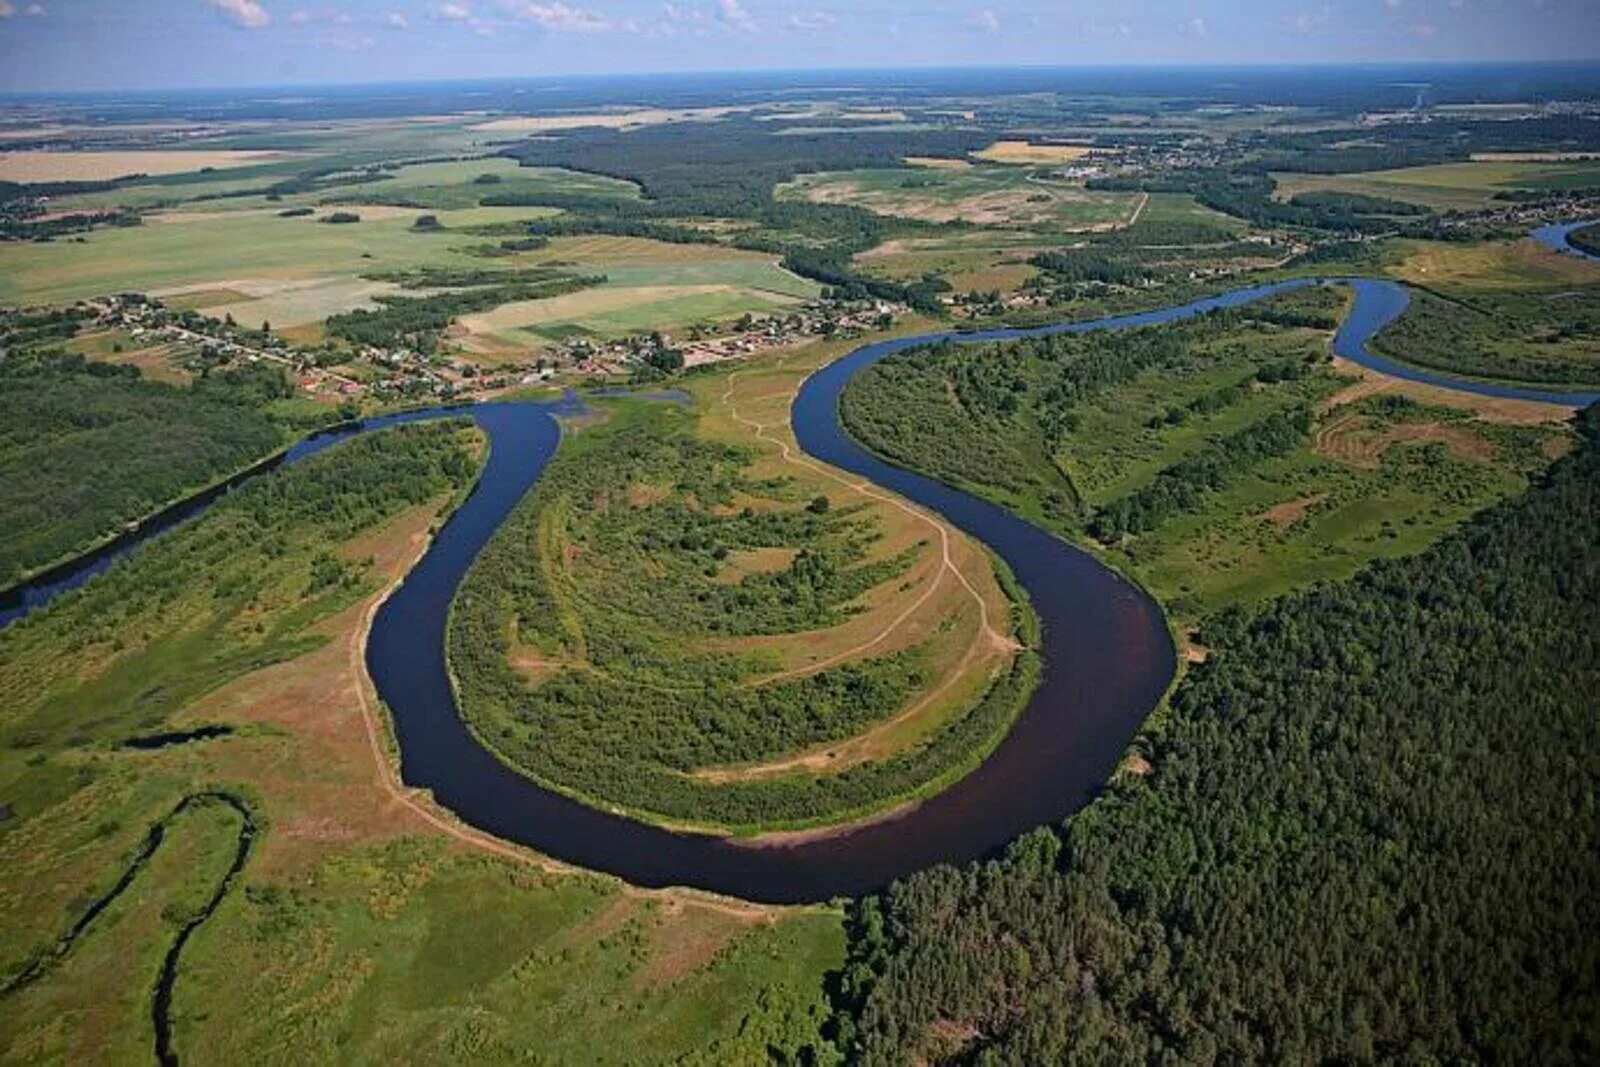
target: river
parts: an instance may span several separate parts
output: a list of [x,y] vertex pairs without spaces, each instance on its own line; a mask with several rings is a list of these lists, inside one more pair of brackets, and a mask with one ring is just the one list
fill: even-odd
[[[791,409],[797,440],[807,454],[876,482],[938,513],[1000,554],[1028,592],[1042,624],[1043,679],[1026,708],[991,757],[968,777],[895,818],[789,844],[771,845],[662,829],[571,800],[512,771],[476,742],[459,716],[445,662],[445,633],[451,600],[472,562],[538,477],[560,441],[556,415],[573,404],[498,403],[420,411],[375,419],[307,440],[275,462],[296,462],[358,432],[424,419],[468,415],[486,432],[492,447],[478,486],[440,531],[421,560],[376,613],[365,657],[377,691],[392,712],[406,784],[431,789],[439,802],[472,826],[556,858],[647,886],[687,885],[762,902],[801,903],[871,891],[923,867],[985,856],[1032,827],[1060,821],[1098,791],[1174,675],[1174,651],[1162,614],[1150,597],[1087,553],[970,494],[881,461],[850,441],[837,421],[839,395],[856,372],[895,351],[940,340],[968,342],[1161,324],[1317,283],[1302,279],[1246,288],[1164,310],[1038,328],[924,335],[867,345],[820,370],[805,382]],[[1365,342],[1406,307],[1406,291],[1394,282],[1348,278],[1357,298],[1333,345],[1337,354],[1401,377],[1480,394],[1590,404],[1600,393],[1561,394],[1453,379],[1367,354]],[[202,509],[209,499],[81,561],[82,571],[62,570],[31,585],[1,623],[28,613],[84,581],[141,542]]]

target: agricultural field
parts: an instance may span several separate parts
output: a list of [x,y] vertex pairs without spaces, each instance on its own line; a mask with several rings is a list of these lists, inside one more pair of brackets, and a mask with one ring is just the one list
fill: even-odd
[[[771,1047],[799,1052],[819,1041],[822,973],[841,958],[839,917],[828,909],[762,909],[685,893],[640,893],[603,877],[563,870],[465,831],[392,786],[358,653],[375,594],[410,568],[441,508],[468,488],[481,446],[473,432],[438,424],[355,440],[242,489],[204,517],[36,617],[0,633],[0,684],[16,695],[0,714],[0,791],[11,826],[0,837],[0,1057],[7,1061],[149,1059],[152,1042],[152,986],[181,925],[200,915],[216,885],[226,890],[179,955],[171,1005],[171,1047],[188,1062],[277,1059],[291,1046],[301,1055],[458,1063],[462,1055],[503,1060],[533,1045],[558,1061],[625,1062],[640,1047],[706,1062],[750,1062]],[[111,904],[70,941],[58,942],[94,899],[109,893]],[[232,884],[222,881],[239,841],[247,839],[248,863]],[[166,834],[146,860],[135,859],[138,845],[158,822]],[[128,748],[127,739],[177,732],[164,747]],[[124,870],[135,872],[126,892],[115,891]]]
[[[1182,625],[1235,603],[1256,601],[1310,581],[1347,577],[1370,560],[1413,552],[1487,503],[1517,491],[1570,442],[1562,406],[1494,402],[1463,406],[1461,397],[1328,365],[1326,345],[1345,296],[1335,287],[1287,296],[1215,319],[1117,334],[944,348],[892,357],[869,370],[847,389],[843,411],[851,431],[882,453],[981,493],[1069,537],[1085,540],[1148,585]],[[1327,329],[1289,324],[1307,320],[1324,319]]]
[[1332,191],[1398,200],[1440,211],[1484,209],[1493,205],[1495,193],[1513,190],[1559,190],[1600,186],[1600,160],[1548,160],[1544,161],[1473,161],[1338,175],[1274,173],[1278,198],[1286,200],[1303,193]]
[[821,287],[780,267],[772,256],[713,245],[678,245],[636,238],[594,236],[553,239],[547,248],[503,260],[520,266],[561,265],[565,270],[606,278],[603,285],[565,296],[506,304],[484,313],[462,316],[454,333],[462,348],[488,363],[509,356],[521,358],[561,340],[576,337],[603,340],[657,330],[677,335],[691,325],[736,319],[745,314],[782,312],[818,296]]
[[163,175],[244,167],[293,159],[290,154],[267,151],[176,151],[34,151],[0,152],[0,181],[31,183],[104,180],[137,175]]
[[777,191],[780,198],[802,199],[818,204],[849,204],[886,216],[938,223],[961,222],[969,225],[1035,229],[1053,233],[1105,230],[1132,222],[1141,199],[1132,194],[1092,192],[1082,186],[1025,168],[988,166],[963,168],[891,168],[803,175]]
[[467,719],[481,739],[509,762],[551,786],[658,821],[751,832],[843,822],[942,787],[1003,735],[1026,684],[1013,605],[981,548],[934,517],[795,455],[785,417],[788,399],[806,372],[838,350],[816,345],[758,370],[689,379],[694,406],[628,403],[609,407],[603,422],[583,424],[475,565],[456,601],[449,645]]
[[995,163],[1031,166],[1045,166],[1065,164],[1082,160],[1094,154],[1092,149],[1082,145],[1038,143],[1005,140],[999,141],[980,151],[973,154],[975,158]]

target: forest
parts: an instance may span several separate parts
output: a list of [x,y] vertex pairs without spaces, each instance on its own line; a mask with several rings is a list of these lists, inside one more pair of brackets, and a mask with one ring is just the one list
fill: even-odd
[[1600,831],[1600,725],[1592,702],[1600,639],[1600,417],[1594,407],[1579,418],[1580,445],[1523,496],[1490,509],[1419,556],[1376,563],[1354,578],[1213,617],[1201,635],[1209,651],[1135,743],[1135,756],[1098,801],[1059,829],[1035,830],[993,862],[925,871],[851,907],[849,961],[834,985],[836,1040],[855,1063],[1328,1062],[1593,1062],[1593,1021],[1600,1013],[1600,861],[1593,843]]
[[26,574],[82,550],[100,538],[186,494],[262,459],[292,439],[295,425],[274,413],[271,402],[290,395],[291,387],[278,370],[261,365],[206,375],[186,388],[142,380],[137,369],[49,351],[13,352],[0,365],[0,589],[13,584]]

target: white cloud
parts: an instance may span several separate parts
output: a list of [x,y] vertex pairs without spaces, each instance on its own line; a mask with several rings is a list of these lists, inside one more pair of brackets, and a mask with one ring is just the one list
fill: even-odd
[[437,8],[437,17],[451,21],[466,21],[472,18],[471,11],[465,4],[457,3],[445,3]]
[[23,12],[30,17],[42,17],[47,13],[44,6],[37,3],[32,3]]
[[1303,10],[1286,17],[1286,21],[1291,28],[1302,34],[1310,33],[1329,23],[1332,16],[1331,6],[1325,5],[1318,10]]
[[410,24],[406,16],[400,12],[390,12],[384,21],[389,28],[397,30],[404,30],[409,28]]
[[502,0],[502,6],[516,18],[536,24],[548,30],[562,32],[599,32],[615,28],[615,24],[605,17],[591,10],[573,7],[556,0],[552,2],[537,2],[533,0]]
[[969,26],[980,31],[993,33],[1000,31],[1001,25],[999,17],[992,9],[982,9],[971,14],[966,21]]
[[1189,20],[1185,25],[1186,30],[1195,37],[1206,37],[1209,33],[1209,27],[1204,18],[1196,17]]
[[223,12],[241,27],[252,29],[262,28],[270,24],[270,14],[255,0],[205,0],[212,6]]
[[835,25],[839,20],[829,12],[821,11],[813,11],[791,14],[788,20],[788,24],[795,29],[810,31],[819,31]]
[[717,18],[726,25],[736,29],[747,30],[755,30],[755,24],[748,12],[744,9],[740,0],[716,0]]

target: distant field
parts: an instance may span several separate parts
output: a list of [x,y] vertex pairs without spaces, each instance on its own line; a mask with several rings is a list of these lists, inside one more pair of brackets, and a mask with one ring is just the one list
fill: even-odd
[[0,180],[19,182],[80,181],[105,180],[137,174],[162,175],[198,171],[204,168],[224,169],[285,160],[291,157],[279,152],[210,150],[206,151],[175,150],[171,151],[32,151],[0,153]]
[[1275,173],[1279,198],[1286,199],[1303,192],[1332,191],[1391,198],[1442,210],[1482,208],[1492,202],[1494,192],[1512,189],[1562,189],[1600,185],[1600,161],[1482,161],[1406,168],[1342,175]]
[[975,154],[979,158],[1002,164],[1047,165],[1073,162],[1090,155],[1092,150],[1088,146],[1056,144],[1037,144],[1019,140],[1002,140]]
[[926,167],[874,169],[806,175],[779,188],[778,196],[805,199],[815,202],[852,204],[885,215],[935,222],[957,221],[980,225],[1078,230],[1107,229],[1126,222],[1138,201],[1136,193],[1094,192],[1074,184],[1040,178],[1018,168],[990,166],[984,167],[931,169]]
[[[557,213],[552,207],[478,207],[481,196],[496,192],[558,191],[587,196],[637,196],[629,183],[545,168],[521,168],[507,159],[482,159],[407,166],[381,181],[344,185],[270,202],[261,196],[216,196],[221,193],[259,188],[280,178],[142,185],[74,200],[77,208],[171,203],[183,197],[211,196],[150,214],[142,227],[97,230],[76,241],[0,245],[0,300],[21,304],[53,303],[131,290],[178,297],[183,304],[250,325],[307,326],[335,313],[371,305],[371,296],[395,289],[362,276],[386,270],[425,266],[482,266],[486,262],[466,251],[486,239],[459,233],[466,228],[540,218]],[[331,209],[316,206],[328,200],[352,200],[341,207],[361,215],[358,225],[327,225],[316,221]],[[416,233],[411,224],[424,212],[436,215],[445,232]],[[290,207],[314,207],[314,217],[282,218],[278,213]],[[402,208],[363,202],[374,199],[409,200],[426,206]],[[500,181],[480,184],[481,175],[494,175]]]
[[[349,287],[364,273],[420,265],[481,265],[483,261],[454,250],[459,243],[441,235],[413,233],[410,214],[349,225],[329,225],[306,218],[282,219],[273,214],[220,215],[190,222],[94,231],[78,241],[0,245],[0,301],[19,304],[54,303],[124,291],[160,291],[193,288],[230,289],[261,296],[264,290],[308,291],[329,285]],[[262,315],[287,324],[321,318],[327,301],[320,299],[315,307],[300,308],[291,303],[263,306]]]
[[579,274],[605,274],[607,285],[550,299],[510,304],[460,320],[466,346],[485,355],[545,347],[549,342],[578,334],[607,338],[660,329],[673,332],[692,324],[736,318],[748,312],[761,313],[787,308],[818,295],[817,285],[779,268],[772,257],[712,246],[676,245],[630,238],[589,237],[558,239],[543,251],[516,259],[520,263],[563,262]]
[[516,116],[499,118],[476,124],[471,128],[478,131],[501,133],[537,133],[591,127],[626,129],[649,125],[690,121],[711,121],[738,111],[751,110],[747,107],[723,106],[685,109],[640,109],[618,112],[592,112],[537,116]]

